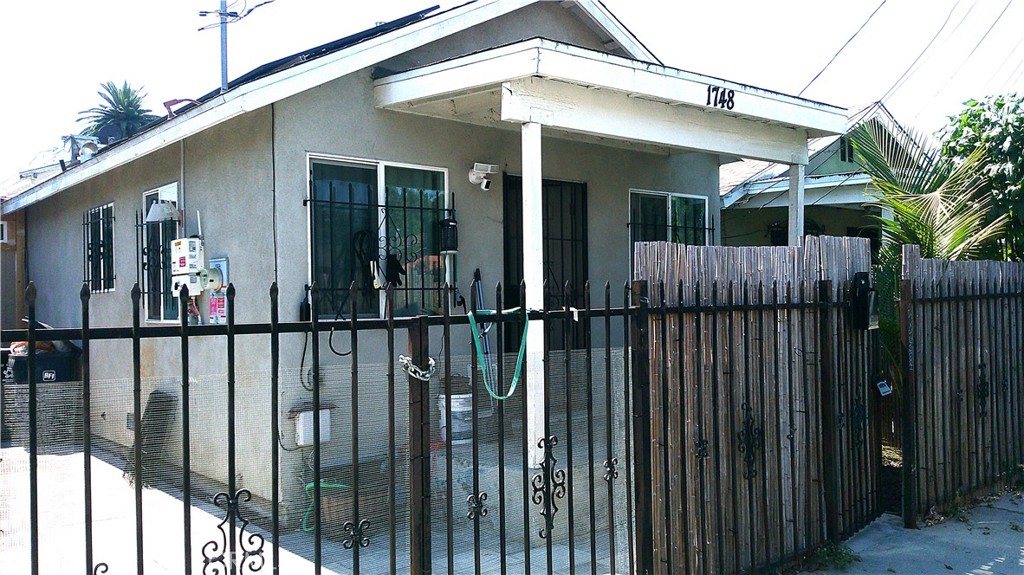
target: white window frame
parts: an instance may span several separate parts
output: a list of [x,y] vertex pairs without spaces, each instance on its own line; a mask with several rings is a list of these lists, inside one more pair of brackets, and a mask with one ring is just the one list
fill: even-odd
[[0,244],[9,244],[9,229],[8,222],[0,220]]
[[[143,219],[147,216],[146,203],[151,196],[156,195],[158,201],[173,201],[176,208],[180,210],[181,202],[177,181],[146,191],[142,193]],[[148,298],[144,293],[142,300],[143,320],[148,323],[162,324],[179,323],[181,310],[179,305],[178,313],[173,317],[166,317],[162,308],[160,314],[160,319],[153,319],[149,317]],[[150,270],[146,269],[143,273],[142,284],[148,288]],[[144,233],[142,242],[148,241]],[[167,242],[171,241],[178,238],[169,238]],[[181,221],[178,226],[180,234]],[[168,287],[169,292],[174,288]]]
[[[631,213],[632,198],[634,194],[652,196],[660,196],[666,198],[666,214],[667,230],[671,230],[672,225],[671,198],[675,197],[702,200],[704,203],[705,218],[704,216],[705,246],[709,246],[713,245],[714,239],[710,231],[709,221],[711,217],[709,207],[710,203],[708,197],[703,195],[635,188],[630,188],[627,209],[627,214]],[[632,254],[633,241],[631,235],[628,239],[630,252]]]
[[[322,153],[307,153],[305,162],[307,179],[306,201],[312,201],[313,195],[311,172],[315,162],[348,164],[375,169],[377,178],[377,205],[382,206],[386,205],[385,172],[388,167],[424,170],[442,173],[444,181],[444,210],[452,209],[452,193],[450,189],[449,169],[443,167],[354,157]],[[307,285],[311,285],[313,276],[313,263],[312,222],[310,218],[310,210],[306,209],[307,265]],[[444,281],[454,287],[453,255],[445,255]],[[386,294],[384,290],[379,290],[379,317],[383,318],[386,305]],[[378,213],[378,230],[384,222],[385,215]]]

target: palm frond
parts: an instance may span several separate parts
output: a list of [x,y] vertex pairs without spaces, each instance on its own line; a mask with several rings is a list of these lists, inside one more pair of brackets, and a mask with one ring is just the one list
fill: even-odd
[[850,135],[862,167],[870,178],[874,203],[892,217],[877,217],[885,239],[895,245],[914,244],[921,246],[923,257],[951,259],[967,259],[977,255],[984,247],[999,238],[1006,231],[1007,217],[1000,217],[985,225],[985,221],[991,199],[980,192],[985,183],[985,155],[980,148],[960,162],[941,156],[937,145],[926,137],[911,131],[892,134],[876,123],[864,123]]

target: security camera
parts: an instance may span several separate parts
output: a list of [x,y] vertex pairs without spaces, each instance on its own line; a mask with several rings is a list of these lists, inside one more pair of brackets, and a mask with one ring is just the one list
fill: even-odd
[[468,177],[470,182],[475,185],[479,185],[482,190],[486,191],[490,189],[492,182],[487,176],[498,173],[499,166],[494,164],[474,163],[474,167],[469,173]]
[[471,170],[468,177],[470,183],[480,186],[482,190],[489,190],[491,186],[491,180],[487,178],[487,174],[481,171]]

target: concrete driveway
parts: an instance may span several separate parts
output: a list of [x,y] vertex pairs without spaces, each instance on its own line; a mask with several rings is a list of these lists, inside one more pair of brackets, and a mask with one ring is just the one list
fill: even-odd
[[903,529],[901,517],[885,514],[845,543],[862,559],[843,571],[825,570],[830,573],[896,575],[1024,575],[1024,500],[1019,493],[1006,495],[989,503],[983,503],[955,517],[938,524],[915,530]]

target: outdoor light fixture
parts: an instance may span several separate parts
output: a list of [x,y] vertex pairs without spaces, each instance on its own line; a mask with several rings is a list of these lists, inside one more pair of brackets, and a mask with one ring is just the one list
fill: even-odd
[[175,206],[172,202],[164,201],[159,201],[152,204],[146,216],[146,223],[158,222],[168,220],[179,220],[179,214]]
[[487,176],[498,173],[499,166],[494,164],[474,163],[474,168],[469,172],[468,177],[470,183],[480,186],[481,189],[486,191],[490,189],[492,181]]

